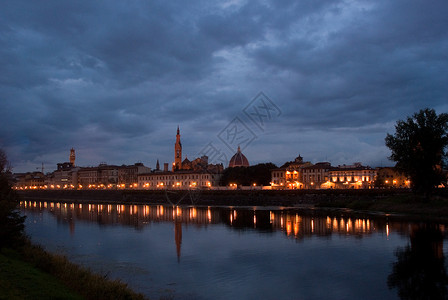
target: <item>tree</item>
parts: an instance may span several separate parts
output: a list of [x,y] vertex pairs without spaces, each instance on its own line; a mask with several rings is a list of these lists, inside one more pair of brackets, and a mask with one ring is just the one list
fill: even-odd
[[411,241],[410,245],[403,248],[398,248],[396,252],[397,261],[393,263],[392,273],[388,277],[387,282],[390,289],[397,288],[400,299],[447,299],[448,295],[448,277],[445,267],[445,258],[443,254],[443,237],[442,233],[438,227],[428,225],[424,225],[413,229],[410,235]]
[[396,168],[410,178],[412,187],[415,192],[422,193],[427,195],[438,185],[444,180],[443,170],[447,156],[445,149],[448,144],[448,114],[444,113],[437,115],[433,109],[426,108],[416,113],[405,121],[401,120],[397,121],[395,128],[396,131],[394,135],[388,133],[385,139],[386,145],[392,152],[390,159],[396,162]]
[[220,181],[221,185],[225,186],[233,183],[238,185],[249,186],[255,183],[257,185],[268,185],[271,180],[271,170],[276,168],[276,165],[269,163],[264,163],[262,164],[258,164],[254,166],[246,167],[238,167],[228,168],[224,171]]
[[17,194],[11,187],[8,174],[9,171],[7,158],[3,150],[0,148],[0,248],[5,247],[14,247],[23,241],[24,233],[24,225],[25,217],[21,216],[17,207],[19,203],[19,199]]

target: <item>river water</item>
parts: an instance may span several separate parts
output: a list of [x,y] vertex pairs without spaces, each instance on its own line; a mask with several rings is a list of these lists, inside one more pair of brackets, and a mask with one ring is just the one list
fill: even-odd
[[408,222],[385,216],[375,216],[343,211],[253,207],[249,208],[133,205],[81,204],[50,202],[22,201],[20,207],[26,218],[26,231],[34,243],[40,244],[49,251],[65,255],[72,261],[114,279],[119,278],[135,290],[155,299],[397,299],[410,295],[420,300],[423,296],[435,299],[447,297],[446,284],[448,280],[444,258],[447,254],[446,240],[448,229],[445,224]]

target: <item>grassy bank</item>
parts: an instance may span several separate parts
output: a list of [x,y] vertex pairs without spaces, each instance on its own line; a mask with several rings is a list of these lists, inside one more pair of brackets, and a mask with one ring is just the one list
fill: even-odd
[[7,248],[1,250],[0,255],[0,299],[144,299],[143,295],[134,292],[128,288],[126,284],[116,280],[109,280],[104,276],[90,272],[89,270],[69,262],[64,256],[51,254],[45,251],[40,247],[26,243],[26,245],[15,250]]
[[448,198],[444,195],[433,196],[428,199],[424,197],[412,194],[400,194],[383,197],[371,198],[340,198],[329,201],[323,200],[316,204],[316,207],[347,208],[355,210],[373,211],[398,214],[404,214],[425,219],[431,219],[435,218],[448,220]]
[[83,299],[80,295],[68,288],[54,276],[42,271],[31,264],[26,262],[21,259],[19,254],[15,251],[9,249],[3,250],[0,254],[0,299]]

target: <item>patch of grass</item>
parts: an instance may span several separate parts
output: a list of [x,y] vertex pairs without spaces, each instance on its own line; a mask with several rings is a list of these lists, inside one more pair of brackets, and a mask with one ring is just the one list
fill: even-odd
[[4,248],[0,250],[0,299],[140,299],[145,299],[143,295],[134,292],[124,283],[119,280],[111,280],[104,276],[90,272],[90,270],[74,264],[70,262],[63,256],[51,254],[43,250],[42,247],[33,245],[28,240],[24,246],[16,249]]
[[20,252],[21,258],[33,266],[56,277],[67,287],[79,293],[84,299],[145,299],[143,295],[134,292],[124,283],[119,280],[110,280],[105,276],[93,273],[89,270],[68,261],[66,257],[49,253],[45,251],[39,246],[32,245],[28,242]]
[[68,288],[55,277],[40,270],[31,264],[20,259],[20,255],[16,251],[4,249],[0,254],[0,299],[83,299],[83,297]]

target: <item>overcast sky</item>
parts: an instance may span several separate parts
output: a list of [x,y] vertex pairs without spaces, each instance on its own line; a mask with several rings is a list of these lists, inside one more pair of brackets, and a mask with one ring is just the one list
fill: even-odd
[[270,162],[280,165],[300,155],[310,162],[328,161],[335,165],[359,162],[373,167],[393,164],[386,158],[391,154],[384,144],[385,134],[394,132],[394,123],[425,107],[434,108],[437,113],[448,112],[448,2],[412,0],[336,1],[303,0],[299,1],[58,1],[12,1],[2,1],[0,13],[0,147],[6,151],[15,172],[34,171],[44,163],[45,171],[54,171],[58,162],[68,161],[70,148],[76,148],[77,166],[93,166],[103,162],[120,165],[142,162],[154,169],[156,161],[173,163],[176,128],[180,126],[183,154],[192,159],[206,152],[213,162],[230,159],[239,144],[251,164]]

